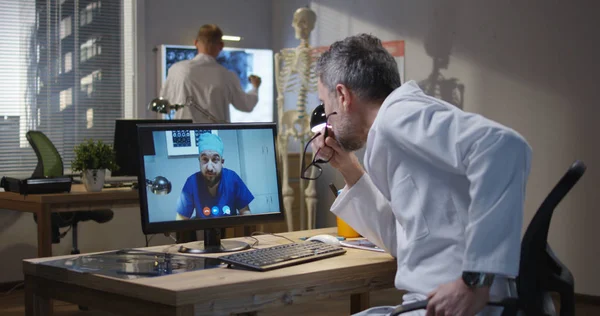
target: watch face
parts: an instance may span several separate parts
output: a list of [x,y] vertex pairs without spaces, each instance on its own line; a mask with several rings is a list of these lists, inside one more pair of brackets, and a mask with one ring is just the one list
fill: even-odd
[[463,273],[463,280],[468,286],[472,286],[476,284],[479,279],[479,275],[476,273]]
[[490,286],[493,281],[494,277],[493,274],[489,274],[474,272],[463,272],[462,278],[466,285],[470,287]]

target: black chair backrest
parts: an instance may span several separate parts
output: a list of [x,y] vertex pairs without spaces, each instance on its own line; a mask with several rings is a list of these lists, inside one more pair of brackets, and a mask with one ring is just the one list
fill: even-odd
[[519,307],[528,315],[545,315],[553,312],[547,309],[551,302],[550,291],[560,294],[561,302],[560,315],[574,315],[574,281],[571,273],[568,269],[553,253],[547,242],[549,228],[554,209],[584,174],[586,167],[582,161],[575,161],[543,202],[531,221],[522,240],[519,275],[517,279],[517,290],[519,298]]

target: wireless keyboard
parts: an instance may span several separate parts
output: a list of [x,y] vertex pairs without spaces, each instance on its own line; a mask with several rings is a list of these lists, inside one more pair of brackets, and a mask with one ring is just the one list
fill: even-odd
[[344,254],[346,250],[338,246],[335,246],[315,241],[300,243],[292,243],[265,248],[252,250],[223,256],[218,258],[224,262],[233,265],[259,271],[266,271],[289,266],[303,263],[327,258]]

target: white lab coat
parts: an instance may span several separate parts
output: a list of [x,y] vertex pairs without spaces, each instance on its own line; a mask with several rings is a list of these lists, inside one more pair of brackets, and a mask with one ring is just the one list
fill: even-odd
[[[219,121],[230,122],[229,103],[240,111],[251,112],[258,102],[257,90],[253,89],[247,93],[242,90],[239,78],[235,74],[216,62],[214,57],[204,54],[198,54],[191,60],[180,61],[170,67],[167,78],[161,90],[161,97],[167,100],[172,104],[185,104],[188,96],[192,96],[197,104],[207,111]],[[204,113],[191,107],[185,107],[176,112],[175,119],[192,119],[194,123],[213,123]]]
[[525,189],[530,167],[531,149],[524,139],[515,131],[476,114],[466,113],[452,105],[424,94],[414,82],[410,81],[394,91],[384,102],[369,132],[364,159],[366,174],[351,188],[345,187],[330,210],[343,219],[363,236],[385,249],[396,258],[398,267],[395,282],[396,288],[425,295],[440,285],[460,278],[463,271],[478,271],[498,274],[490,293],[502,296],[506,294],[506,277],[515,277],[518,273]]

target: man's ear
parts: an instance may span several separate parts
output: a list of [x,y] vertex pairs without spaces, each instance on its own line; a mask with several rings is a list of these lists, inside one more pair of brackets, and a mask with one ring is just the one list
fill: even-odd
[[225,163],[225,159],[223,158],[221,158],[221,163],[224,164]]
[[349,109],[349,105],[350,107],[352,104],[353,99],[353,95],[351,91],[345,85],[341,84],[337,84],[336,87],[336,96],[338,103],[343,109],[346,113]]

